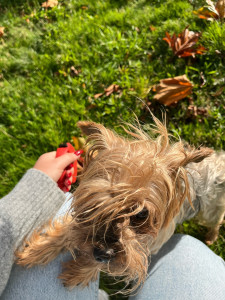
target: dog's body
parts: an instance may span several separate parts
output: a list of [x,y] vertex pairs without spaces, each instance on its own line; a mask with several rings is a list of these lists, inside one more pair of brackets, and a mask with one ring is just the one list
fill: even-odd
[[155,139],[151,138],[140,129],[134,128],[134,132],[128,132],[133,139],[126,139],[116,135],[102,125],[91,122],[79,122],[78,125],[94,144],[87,152],[79,186],[75,192],[75,200],[72,205],[70,213],[61,221],[55,222],[47,229],[34,233],[24,249],[16,254],[19,264],[31,266],[38,264],[46,264],[56,257],[61,251],[70,251],[75,259],[65,264],[65,270],[60,276],[66,286],[72,287],[80,284],[84,286],[91,280],[95,280],[100,269],[114,276],[124,276],[124,280],[128,283],[134,280],[136,284],[134,288],[144,282],[148,268],[148,258],[151,253],[156,253],[174,232],[177,223],[181,223],[185,220],[196,217],[201,223],[210,229],[206,240],[209,245],[216,240],[225,212],[225,152],[215,153],[211,149],[205,148],[196,149],[184,146],[183,142],[170,143],[166,128],[154,117],[157,126],[155,131],[158,135]]
[[223,222],[225,211],[225,174],[224,170],[225,166],[225,151],[214,153],[199,163],[191,163],[187,165],[186,169],[188,173],[191,200],[194,210],[186,197],[177,216],[170,223],[166,230],[162,230],[160,231],[152,249],[152,253],[157,253],[166,240],[168,240],[174,232],[175,228],[177,224],[182,224],[184,221],[189,220],[195,217],[196,221],[200,224],[205,226],[209,229],[205,240],[208,245],[212,244],[217,239],[220,226]]

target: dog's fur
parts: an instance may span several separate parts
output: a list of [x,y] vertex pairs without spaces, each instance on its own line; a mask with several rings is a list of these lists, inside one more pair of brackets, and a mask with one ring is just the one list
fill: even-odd
[[84,166],[79,185],[75,192],[71,210],[63,219],[49,224],[48,228],[42,229],[34,233],[23,249],[17,252],[18,264],[31,266],[39,264],[47,264],[52,260],[62,251],[70,251],[75,258],[64,265],[64,270],[60,277],[66,286],[73,287],[79,284],[83,286],[87,285],[89,281],[97,279],[100,270],[108,273],[113,276],[123,276],[126,282],[135,281],[134,289],[145,281],[148,268],[148,258],[151,253],[156,253],[174,232],[176,224],[195,216],[199,222],[209,228],[207,243],[211,244],[217,239],[219,228],[223,220],[225,212],[225,152],[216,153],[208,148],[195,149],[185,145],[180,141],[171,143],[166,127],[154,117],[156,125],[152,130],[153,136],[147,135],[142,129],[132,126],[132,132],[128,131],[130,138],[126,139],[115,134],[102,125],[91,122],[79,122],[78,125],[92,144],[86,155]]

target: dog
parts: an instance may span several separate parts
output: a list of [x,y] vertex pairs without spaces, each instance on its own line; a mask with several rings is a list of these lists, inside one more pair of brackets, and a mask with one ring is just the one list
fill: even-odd
[[129,130],[125,129],[128,137],[123,137],[116,134],[102,125],[93,122],[83,121],[78,122],[78,126],[87,137],[87,141],[90,145],[85,157],[83,169],[79,179],[79,185],[74,193],[74,199],[69,212],[63,219],[51,222],[45,227],[33,233],[29,240],[25,241],[23,249],[18,250],[16,254],[18,264],[30,267],[39,264],[47,264],[55,258],[61,251],[70,251],[74,259],[65,263],[60,277],[65,286],[72,288],[78,285],[85,286],[91,281],[96,280],[100,270],[114,277],[122,277],[127,284],[134,282],[132,291],[143,284],[148,272],[148,260],[151,254],[157,253],[164,243],[171,237],[174,232],[176,225],[195,217],[199,223],[209,228],[206,238],[207,244],[212,244],[217,238],[225,213],[225,152],[215,152],[211,149],[202,147],[196,148],[187,145],[179,139],[175,140],[169,134],[165,125],[153,116],[155,123],[152,127],[150,134],[143,131],[140,125],[136,126],[130,125]]

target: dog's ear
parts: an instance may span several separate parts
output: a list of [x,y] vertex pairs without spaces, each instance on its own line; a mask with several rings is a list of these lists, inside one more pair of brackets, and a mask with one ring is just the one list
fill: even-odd
[[102,125],[94,122],[84,121],[78,121],[77,126],[81,129],[82,133],[83,133],[88,136],[88,140],[86,141],[94,141],[95,147],[98,150],[108,149],[113,148],[113,145],[118,142],[122,142],[124,140],[118,136],[112,131],[106,128]]
[[77,126],[81,129],[82,133],[88,136],[95,134],[103,134],[109,131],[111,132],[110,130],[106,129],[103,125],[95,123],[96,122],[86,121],[79,121],[78,123],[77,121]]
[[183,166],[185,166],[190,163],[192,162],[197,163],[201,162],[202,160],[211,155],[214,151],[215,150],[206,147],[202,147],[198,149],[193,149],[189,148],[185,153],[185,157],[186,156],[182,163]]

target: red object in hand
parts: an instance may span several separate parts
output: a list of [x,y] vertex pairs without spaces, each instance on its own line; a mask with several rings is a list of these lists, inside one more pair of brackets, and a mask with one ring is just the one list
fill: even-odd
[[[56,157],[58,157],[67,153],[74,153],[75,151],[74,147],[69,143],[65,143],[60,145],[56,152]],[[65,187],[64,183],[66,179],[66,170],[64,170],[60,178],[57,183],[60,189],[63,189]],[[77,160],[72,164],[71,163],[70,168],[74,167],[74,172],[72,178],[72,183],[75,183],[77,178]]]

